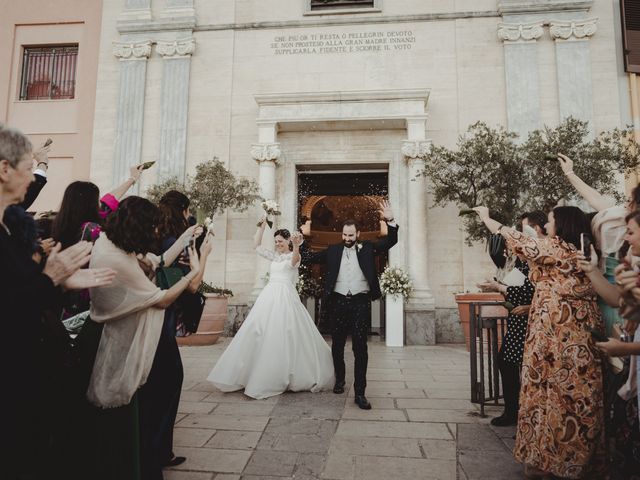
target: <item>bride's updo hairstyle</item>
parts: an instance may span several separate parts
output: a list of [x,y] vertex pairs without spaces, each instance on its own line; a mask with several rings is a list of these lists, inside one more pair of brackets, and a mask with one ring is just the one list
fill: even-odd
[[289,241],[289,250],[292,251],[293,249],[293,245],[290,239],[291,235],[288,229],[279,229],[274,232],[274,238],[278,236],[280,236],[285,239]]

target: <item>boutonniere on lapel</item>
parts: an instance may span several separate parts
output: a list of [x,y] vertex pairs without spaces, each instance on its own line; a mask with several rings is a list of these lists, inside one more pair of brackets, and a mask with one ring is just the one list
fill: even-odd
[[364,245],[360,242],[357,242],[356,245],[356,249],[358,253],[359,253],[363,246]]

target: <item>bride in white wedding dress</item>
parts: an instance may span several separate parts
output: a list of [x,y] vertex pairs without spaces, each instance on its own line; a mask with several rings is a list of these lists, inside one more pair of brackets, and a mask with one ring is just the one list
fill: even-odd
[[299,248],[302,242],[302,235],[296,232],[291,236],[286,229],[275,231],[275,251],[260,246],[265,227],[264,219],[256,234],[256,252],[270,261],[269,281],[256,300],[249,314],[233,339],[214,367],[207,379],[224,393],[244,389],[245,395],[259,400],[288,391],[307,391],[316,392],[331,388],[334,383],[334,370],[330,348],[318,331],[308,312],[301,302],[296,289],[300,259]]

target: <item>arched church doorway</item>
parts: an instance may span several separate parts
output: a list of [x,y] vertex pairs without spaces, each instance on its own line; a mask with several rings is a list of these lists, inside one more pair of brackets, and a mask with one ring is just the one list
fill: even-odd
[[[318,171],[298,170],[298,219],[305,237],[306,247],[314,251],[319,251],[332,244],[341,243],[342,226],[345,220],[352,219],[357,221],[360,227],[360,240],[369,240],[374,241],[386,235],[386,225],[381,219],[379,208],[380,202],[388,196],[388,172],[384,170],[370,170]],[[322,287],[324,279],[325,267],[321,265],[305,266],[302,271],[308,288],[307,306],[322,333],[330,333],[330,319],[327,311],[322,302]],[[374,301],[372,307],[370,334],[384,336],[384,309],[380,301]],[[378,272],[382,271],[388,259],[386,254],[377,258]]]

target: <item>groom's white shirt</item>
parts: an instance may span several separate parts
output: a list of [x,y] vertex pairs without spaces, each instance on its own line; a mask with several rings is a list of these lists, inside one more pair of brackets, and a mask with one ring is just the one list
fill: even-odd
[[353,295],[369,291],[369,285],[360,267],[357,256],[355,244],[353,247],[349,248],[344,247],[339,271],[335,286],[334,291],[342,295],[346,295],[350,293]]

